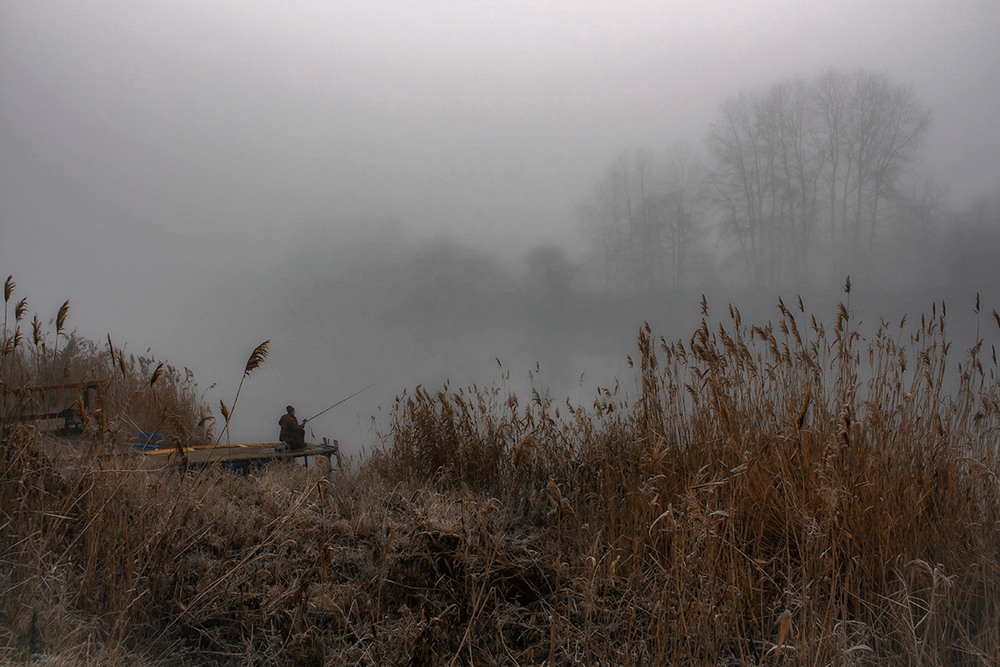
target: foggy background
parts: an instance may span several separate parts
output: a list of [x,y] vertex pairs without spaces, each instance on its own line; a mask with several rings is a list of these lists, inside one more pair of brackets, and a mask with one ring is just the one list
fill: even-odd
[[[284,405],[293,403],[304,418],[375,381],[377,386],[315,422],[313,436],[337,438],[348,452],[371,447],[370,417],[406,387],[500,383],[504,371],[519,390],[532,369],[556,400],[588,401],[597,384],[632,383],[623,361],[643,320],[667,337],[687,337],[697,322],[702,292],[719,318],[733,301],[748,319],[772,318],[778,293],[790,304],[800,292],[815,315],[832,318],[845,274],[853,275],[852,307],[868,325],[929,309],[932,300],[948,298],[951,336],[975,335],[974,292],[982,292],[983,330],[1000,300],[996,255],[1000,247],[1000,12],[993,2],[387,3],[48,3],[0,1],[0,270],[46,321],[70,298],[69,327],[99,342],[106,338],[194,371],[212,406],[231,402],[251,350],[270,338],[272,355],[244,386],[231,428],[234,441],[274,440]],[[810,90],[828,74],[869,73],[908,97],[916,136],[885,176],[857,186],[845,172],[835,208],[861,194],[878,202],[869,227],[826,240],[822,195],[806,201],[801,187],[766,192],[771,222],[810,220],[812,232],[759,238],[760,252],[752,256],[724,167],[727,119],[740,110],[767,115],[768,101]],[[657,234],[655,247],[634,236],[621,246],[622,217]],[[681,244],[679,219],[691,228]]]

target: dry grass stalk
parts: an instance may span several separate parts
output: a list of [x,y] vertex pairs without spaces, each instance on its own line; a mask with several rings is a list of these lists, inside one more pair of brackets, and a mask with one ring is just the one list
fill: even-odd
[[[974,344],[949,380],[943,307],[911,330],[885,323],[862,336],[845,303],[831,328],[781,304],[778,322],[748,326],[732,307],[727,325],[710,325],[705,301],[705,320],[688,341],[657,340],[647,326],[639,330],[634,396],[616,387],[601,390],[589,406],[556,405],[539,389],[524,403],[505,388],[429,391],[422,386],[399,397],[380,450],[342,474],[325,468],[280,468],[245,478],[141,470],[134,459],[95,456],[118,434],[109,427],[93,433],[94,455],[70,467],[41,454],[39,434],[5,423],[0,482],[0,661],[27,660],[32,650],[81,662],[268,664],[687,664],[992,664],[1000,657],[1000,465],[994,435],[1000,427],[1000,391],[996,361]],[[106,424],[125,416],[151,391],[156,364],[134,362],[114,380],[133,382],[111,408]],[[162,401],[184,379],[165,365],[155,385]]]

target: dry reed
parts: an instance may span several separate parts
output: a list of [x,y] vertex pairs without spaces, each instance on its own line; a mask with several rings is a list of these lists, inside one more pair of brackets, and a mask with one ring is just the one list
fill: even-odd
[[[134,457],[101,455],[121,433],[109,426],[93,431],[91,458],[72,467],[46,454],[38,433],[4,420],[0,491],[0,661],[44,655],[81,663],[356,664],[997,664],[1000,660],[1000,506],[996,433],[1000,430],[1000,388],[995,353],[978,340],[951,369],[943,306],[911,328],[883,323],[870,333],[857,330],[846,299],[830,327],[780,301],[775,323],[746,324],[733,306],[726,324],[711,324],[708,314],[687,342],[658,340],[647,325],[638,332],[635,391],[602,388],[590,406],[558,405],[536,388],[525,403],[505,388],[415,389],[400,395],[377,452],[340,473],[325,467],[281,467],[250,477],[142,470]],[[147,394],[170,376],[158,366],[143,375]],[[22,400],[5,378],[4,398]]]

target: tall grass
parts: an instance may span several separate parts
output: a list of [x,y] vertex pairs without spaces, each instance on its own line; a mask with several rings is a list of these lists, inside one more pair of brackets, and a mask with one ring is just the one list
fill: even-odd
[[[1000,553],[997,436],[1000,420],[995,352],[985,360],[978,340],[949,376],[944,306],[913,328],[883,323],[868,337],[852,326],[849,301],[844,300],[830,329],[807,314],[801,300],[795,312],[779,301],[777,322],[747,325],[730,305],[728,323],[710,327],[707,314],[688,342],[657,340],[647,326],[639,331],[634,395],[604,389],[591,406],[555,408],[536,392],[525,407],[495,391],[416,393],[400,398],[386,449],[373,461],[390,477],[495,495],[520,518],[548,530],[562,576],[586,589],[560,609],[566,628],[584,628],[585,655],[614,662],[738,661],[754,663],[782,655],[796,663],[908,661],[917,664],[995,664],[1000,658]],[[594,585],[605,595],[595,602]]]
[[[1000,552],[997,436],[1000,414],[997,359],[979,340],[957,361],[946,338],[943,306],[912,325],[884,323],[867,333],[853,324],[848,294],[829,326],[780,302],[774,323],[745,324],[735,306],[715,325],[703,303],[704,321],[687,341],[665,341],[642,327],[634,356],[635,384],[603,388],[589,405],[558,403],[540,388],[523,401],[504,387],[407,391],[398,398],[375,454],[340,471],[283,467],[249,478],[143,470],[132,457],[105,455],[71,467],[43,454],[42,434],[7,423],[0,461],[0,661],[47,654],[78,662],[334,664],[997,664],[1000,660]],[[109,427],[92,438],[106,450],[118,435]],[[20,400],[5,384],[5,399]]]
[[[37,314],[33,319],[31,339],[24,339],[20,326],[28,301],[22,298],[17,307],[16,328],[4,330],[0,370],[0,411],[7,429],[24,428],[45,430],[46,424],[23,419],[27,416],[57,412],[69,406],[83,425],[89,438],[126,442],[140,432],[161,432],[169,443],[188,445],[210,442],[215,420],[203,399],[192,372],[155,359],[150,353],[135,355],[114,344],[109,335],[106,347],[64,329],[68,314],[68,301],[60,308],[54,337],[44,331]],[[81,390],[46,388],[80,382],[94,382],[99,386],[89,397],[94,405],[85,405]]]

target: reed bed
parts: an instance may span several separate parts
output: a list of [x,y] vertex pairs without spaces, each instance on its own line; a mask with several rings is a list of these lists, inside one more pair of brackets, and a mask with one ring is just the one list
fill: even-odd
[[702,325],[686,341],[665,341],[643,326],[633,355],[634,383],[601,389],[590,405],[559,404],[538,387],[523,401],[502,383],[499,387],[407,391],[398,398],[375,453],[340,470],[287,466],[246,477],[144,470],[103,431],[93,431],[85,455],[72,464],[46,453],[39,434],[5,421],[0,463],[0,661],[162,664],[496,665],[533,664],[842,664],[987,665],[1000,663],[1000,501],[998,449],[1000,390],[995,352],[979,340],[957,357],[946,338],[944,306],[912,323],[885,323],[863,332],[852,322],[848,287],[844,302],[829,325],[780,302],[774,323],[746,324],[734,306],[714,325],[706,303]]

